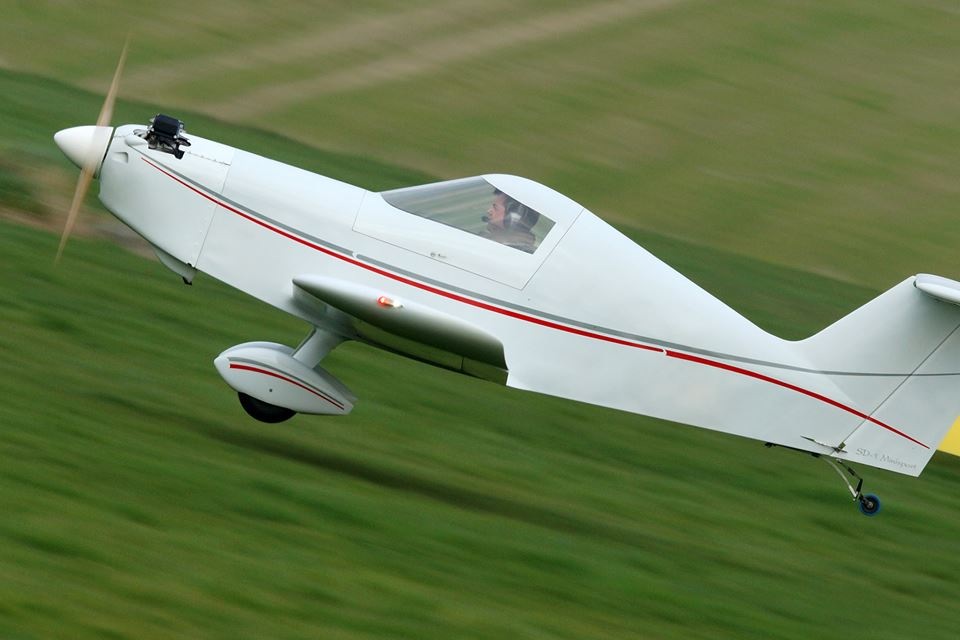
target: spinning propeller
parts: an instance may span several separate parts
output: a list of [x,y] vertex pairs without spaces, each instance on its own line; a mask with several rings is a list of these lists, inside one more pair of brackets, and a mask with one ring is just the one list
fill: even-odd
[[81,169],[55,259],[55,265],[59,262],[66,244],[75,224],[80,209],[93,178],[97,177],[112,134],[110,123],[129,44],[129,38],[123,48],[110,86],[95,125],[72,127],[55,133],[54,140],[66,156]]

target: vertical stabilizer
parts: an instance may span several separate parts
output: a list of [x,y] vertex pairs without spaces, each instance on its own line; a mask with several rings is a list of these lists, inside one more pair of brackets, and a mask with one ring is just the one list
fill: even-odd
[[920,275],[906,280],[809,339],[797,344],[810,364],[830,377],[845,393],[867,412],[868,416],[844,440],[842,459],[918,476],[960,415],[960,283],[935,276]]

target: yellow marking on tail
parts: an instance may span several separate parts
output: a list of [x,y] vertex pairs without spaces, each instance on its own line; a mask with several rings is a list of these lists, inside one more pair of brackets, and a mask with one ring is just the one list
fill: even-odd
[[955,455],[960,456],[960,416],[957,417],[947,435],[938,447],[939,450]]

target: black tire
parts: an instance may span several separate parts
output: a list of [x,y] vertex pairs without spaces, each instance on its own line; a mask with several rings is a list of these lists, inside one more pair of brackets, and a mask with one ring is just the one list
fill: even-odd
[[286,421],[295,415],[297,412],[287,408],[274,405],[260,400],[241,392],[238,392],[239,401],[241,405],[250,416],[259,421],[270,424],[274,424]]
[[859,509],[864,515],[872,517],[880,513],[881,505],[879,497],[873,494],[866,494],[861,496],[859,502]]

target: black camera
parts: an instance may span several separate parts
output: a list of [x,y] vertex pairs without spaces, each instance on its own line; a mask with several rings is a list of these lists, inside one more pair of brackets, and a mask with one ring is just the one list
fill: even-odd
[[172,154],[178,159],[183,157],[184,151],[179,148],[183,146],[190,146],[189,140],[183,136],[184,126],[183,122],[176,118],[162,114],[157,114],[151,121],[151,126],[146,133],[145,137],[151,149],[155,149]]

